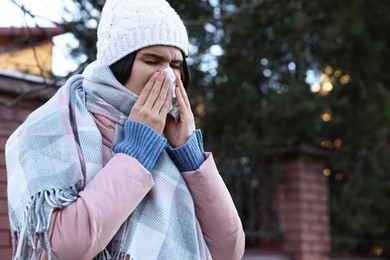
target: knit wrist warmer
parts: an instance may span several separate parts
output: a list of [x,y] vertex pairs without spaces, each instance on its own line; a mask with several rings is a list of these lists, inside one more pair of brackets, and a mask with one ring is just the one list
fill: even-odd
[[170,156],[180,171],[180,172],[191,171],[197,170],[200,166],[205,160],[205,158],[203,146],[202,135],[200,130],[195,130],[193,134],[190,137],[185,144],[179,147],[174,148],[168,144],[167,152]]
[[148,126],[142,123],[130,120],[126,120],[124,127],[125,135],[124,140],[113,147],[113,151],[116,153],[124,153],[135,158],[149,171],[153,168],[160,154],[167,144],[167,140],[163,137],[158,134],[155,130]]

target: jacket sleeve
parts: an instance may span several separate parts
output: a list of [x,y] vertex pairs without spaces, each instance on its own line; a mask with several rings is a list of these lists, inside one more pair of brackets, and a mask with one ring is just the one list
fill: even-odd
[[85,188],[84,190],[79,193],[79,198],[72,204],[61,210],[55,210],[52,214],[49,231],[49,237],[51,244],[52,254],[54,259],[91,259],[104,249],[116,233],[122,224],[129,216],[151,188],[153,185],[153,180],[151,174],[134,158],[124,154],[116,154]]
[[206,154],[206,161],[200,166],[198,170],[190,172],[183,172],[184,177],[192,195],[195,203],[196,214],[202,229],[203,234],[212,256],[214,260],[235,260],[241,259],[244,253],[245,243],[245,236],[240,219],[229,192],[218,171],[211,153]]

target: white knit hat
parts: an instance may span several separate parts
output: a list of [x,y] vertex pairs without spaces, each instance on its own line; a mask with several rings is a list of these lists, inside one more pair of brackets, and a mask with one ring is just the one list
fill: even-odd
[[107,0],[102,11],[102,16],[98,26],[97,39],[97,60],[106,65],[110,65],[131,53],[145,47],[155,45],[164,45],[177,47],[182,50],[186,57],[188,54],[188,37],[187,32],[182,20],[172,7],[164,0]]

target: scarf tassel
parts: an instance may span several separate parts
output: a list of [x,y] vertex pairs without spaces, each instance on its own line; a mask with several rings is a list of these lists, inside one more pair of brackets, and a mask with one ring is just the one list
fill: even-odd
[[77,199],[78,192],[76,187],[72,187],[62,190],[55,190],[55,189],[39,192],[33,196],[24,214],[23,223],[21,229],[16,234],[17,245],[14,259],[40,259],[45,249],[48,256],[48,260],[51,260],[51,248],[48,234],[49,222],[51,214],[45,213],[49,210],[52,211],[52,209],[61,209],[67,206]]
[[134,260],[130,255],[122,253],[117,252],[114,256],[113,258],[107,249],[104,249],[103,251],[96,256],[93,260],[109,260],[113,259],[120,260]]

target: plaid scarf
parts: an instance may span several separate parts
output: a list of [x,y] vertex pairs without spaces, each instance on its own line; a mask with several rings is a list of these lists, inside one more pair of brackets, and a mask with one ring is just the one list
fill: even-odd
[[[103,168],[102,136],[96,126],[91,113],[103,115],[116,123],[114,145],[123,139],[123,125],[131,108],[138,97],[120,84],[113,75],[108,67],[94,62],[87,67],[83,74],[71,77],[48,102],[29,115],[26,121],[11,135],[6,145],[6,163],[7,167],[9,212],[14,248],[14,259],[40,259],[44,249],[51,260],[51,250],[48,233],[50,218],[53,209],[62,209],[76,200],[79,193],[98,172]],[[152,172],[155,185],[124,223],[109,244],[95,259],[211,259],[210,255],[195,214],[194,203],[184,180],[177,168],[164,150],[157,160]]]

